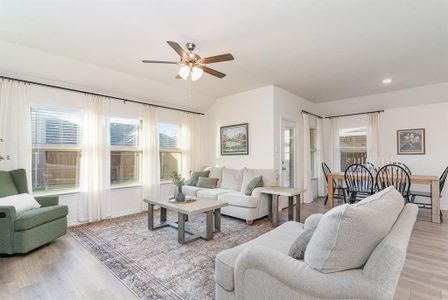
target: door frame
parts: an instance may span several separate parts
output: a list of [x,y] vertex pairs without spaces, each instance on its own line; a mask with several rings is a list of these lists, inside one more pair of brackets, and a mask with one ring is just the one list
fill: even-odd
[[280,139],[279,172],[280,170],[279,178],[279,182],[280,186],[283,186],[283,175],[282,164],[284,156],[283,146],[285,141],[284,140],[284,130],[286,127],[294,129],[294,150],[293,154],[294,162],[294,179],[293,186],[297,188],[298,182],[298,161],[299,157],[298,140],[298,135],[299,131],[298,126],[298,122],[290,119],[281,117],[280,120]]

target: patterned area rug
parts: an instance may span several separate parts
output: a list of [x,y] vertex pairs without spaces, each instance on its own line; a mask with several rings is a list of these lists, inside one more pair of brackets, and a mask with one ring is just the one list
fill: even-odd
[[[244,221],[224,216],[222,218],[222,229],[220,233],[215,233],[214,240],[206,241],[201,239],[185,245],[180,245],[177,241],[177,230],[168,226],[151,232],[147,228],[147,213],[141,213],[133,215],[70,228],[71,234],[90,252],[94,255],[121,281],[134,293],[141,299],[214,299],[214,261],[216,254],[223,250],[233,247],[255,238],[272,229],[270,222],[266,218],[257,221],[250,227]],[[190,228],[200,231],[205,229],[205,215],[198,215],[190,218],[187,224]],[[176,215],[168,213],[168,219],[176,220]],[[158,211],[156,216],[158,221]]]

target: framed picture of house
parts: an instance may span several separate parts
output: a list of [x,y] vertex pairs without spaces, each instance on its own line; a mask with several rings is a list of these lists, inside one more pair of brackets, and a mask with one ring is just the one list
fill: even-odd
[[416,155],[425,154],[425,128],[418,128],[416,129],[407,129],[397,130],[397,155]]
[[249,155],[249,136],[248,123],[244,123],[242,124],[238,124],[227,126],[220,127],[220,137],[221,151],[221,155]]

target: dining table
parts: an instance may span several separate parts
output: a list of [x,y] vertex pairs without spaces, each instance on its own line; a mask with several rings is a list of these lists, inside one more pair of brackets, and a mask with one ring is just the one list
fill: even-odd
[[[440,206],[440,198],[439,177],[430,175],[410,175],[411,184],[429,185],[431,189],[432,197],[431,202],[432,206],[431,211],[432,209],[431,216],[432,222],[437,223],[441,223]],[[327,184],[327,191],[328,195],[327,206],[329,208],[333,208],[334,204],[333,198],[334,198],[333,192],[333,188],[332,184]],[[339,180],[344,179],[344,172],[333,172],[328,175],[328,182],[333,182],[333,180]]]

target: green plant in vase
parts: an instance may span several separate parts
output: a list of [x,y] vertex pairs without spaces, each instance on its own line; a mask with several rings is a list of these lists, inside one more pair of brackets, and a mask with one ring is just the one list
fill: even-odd
[[182,191],[182,187],[185,183],[185,179],[177,172],[173,172],[170,178],[177,188],[175,196],[175,200],[179,202],[181,202],[185,201],[185,196]]

